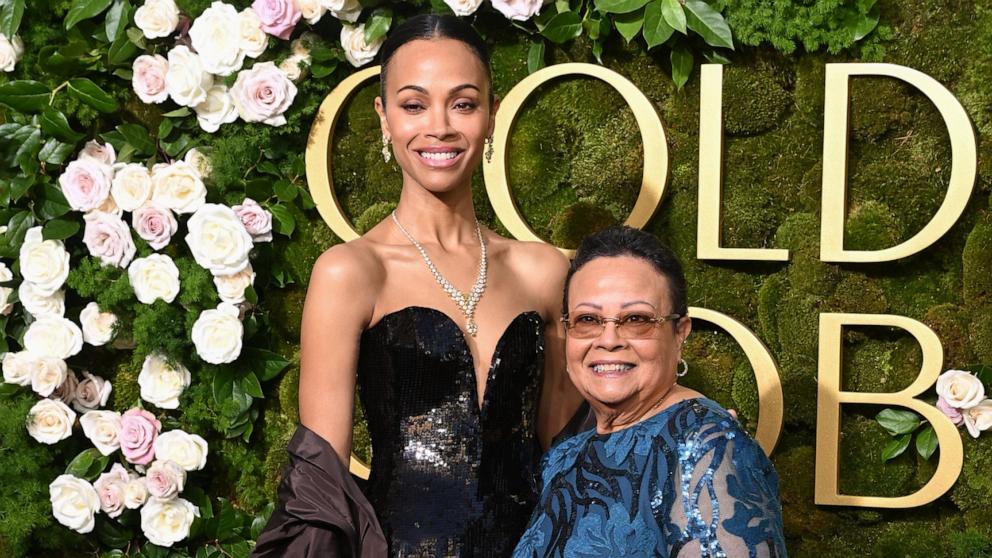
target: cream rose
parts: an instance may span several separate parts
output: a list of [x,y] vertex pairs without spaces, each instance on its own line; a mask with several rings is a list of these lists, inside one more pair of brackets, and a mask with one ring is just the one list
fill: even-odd
[[345,53],[347,60],[355,67],[360,67],[372,61],[378,52],[384,40],[384,36],[369,44],[365,43],[365,25],[361,24],[356,26],[343,24],[340,36],[340,41]]
[[215,133],[222,124],[235,122],[239,115],[233,99],[226,85],[220,84],[215,84],[208,90],[205,101],[197,105],[194,109],[197,115],[197,119],[201,129],[209,133]]
[[59,177],[59,183],[62,191],[71,208],[78,211],[88,211],[96,208],[102,203],[110,193],[112,170],[111,166],[90,158],[80,158],[69,163],[65,170]]
[[116,151],[111,143],[101,144],[95,140],[90,140],[85,144],[84,149],[80,152],[78,157],[80,160],[87,159],[94,161],[102,165],[112,168],[116,161]]
[[[104,410],[92,410],[82,415],[80,421],[84,434],[94,445],[101,454],[106,456],[112,454],[120,448],[121,414],[117,412]],[[128,480],[125,475],[125,482]]]
[[92,485],[86,481],[68,474],[64,474],[57,477],[50,485],[49,490],[53,513],[54,517],[63,525],[79,533],[88,533],[92,531],[95,525],[95,514],[100,510],[101,504],[100,498]]
[[24,49],[23,41],[15,34],[12,39],[8,39],[5,34],[0,33],[0,71],[7,72],[13,72],[17,63],[23,55]]
[[327,10],[326,6],[324,6],[322,0],[296,0],[297,5],[301,13],[303,19],[312,25],[317,24]]
[[160,500],[170,500],[177,497],[184,489],[187,473],[178,463],[161,459],[153,462],[146,472],[145,484],[149,495],[153,498]]
[[210,271],[215,275],[230,275],[240,272],[248,266],[248,256],[253,245],[252,239],[234,210],[226,206],[217,204],[204,204],[187,222],[188,233],[185,239],[197,263]]
[[130,480],[128,473],[120,463],[115,463],[109,472],[102,473],[98,479],[93,485],[100,499],[102,511],[112,518],[119,517],[125,508],[125,492],[127,484]]
[[174,211],[179,214],[195,213],[206,201],[206,188],[201,177],[195,168],[185,161],[176,161],[168,164],[159,164],[154,166],[152,171],[153,191],[152,201],[156,204]]
[[978,405],[985,397],[985,389],[983,383],[975,376],[968,371],[958,370],[947,370],[939,376],[936,383],[936,391],[950,407],[965,409]]
[[179,398],[191,382],[191,375],[188,369],[181,365],[173,367],[160,355],[150,353],[145,359],[137,380],[140,390],[140,396],[143,400],[165,409],[176,409],[179,405]]
[[248,287],[252,285],[256,275],[253,270],[252,266],[250,265],[240,272],[233,275],[225,276],[214,276],[214,282],[221,300],[226,303],[235,304],[239,304],[245,301],[245,292]]
[[142,506],[148,500],[148,492],[144,477],[132,477],[129,481],[125,489],[125,507],[128,509],[136,509]]
[[179,292],[180,286],[179,270],[170,257],[164,254],[153,254],[147,257],[136,259],[128,269],[128,276],[132,287],[138,300],[145,304],[152,304],[157,298],[171,304]]
[[264,53],[268,45],[268,36],[262,28],[262,22],[254,10],[249,7],[243,10],[240,14],[241,47],[247,56],[255,59]]
[[292,105],[298,90],[288,76],[271,62],[255,63],[251,69],[239,72],[237,79],[231,90],[239,115],[247,122],[261,122],[273,126],[283,126],[286,122],[284,113]]
[[134,12],[134,21],[147,39],[167,37],[178,27],[180,11],[173,0],[148,0]]
[[213,76],[205,70],[199,56],[191,51],[184,44],[173,48],[168,54],[168,70],[166,76],[166,87],[170,97],[179,105],[190,107],[194,107],[205,100],[207,92],[213,82]]
[[88,343],[94,346],[101,346],[107,343],[112,339],[115,325],[117,321],[116,316],[110,312],[101,312],[96,302],[90,302],[81,312],[80,316],[81,328],[84,342]]
[[298,82],[306,75],[306,71],[310,64],[310,57],[293,54],[287,58],[279,65],[279,69],[285,73],[289,79],[294,82]]
[[359,0],[322,0],[323,5],[329,10],[334,17],[342,21],[346,21],[354,24],[358,19],[362,10]]
[[70,257],[62,242],[57,240],[43,240],[41,226],[28,229],[19,251],[20,272],[25,281],[30,282],[36,291],[42,294],[53,294],[62,286],[68,275],[70,267]]
[[[13,303],[9,302],[10,296],[14,290],[10,287],[6,287],[0,286],[0,315],[6,315],[10,314],[13,308]],[[13,280],[13,273],[4,262],[0,262],[0,283]]]
[[32,389],[39,395],[46,398],[65,382],[68,374],[68,368],[64,360],[50,357],[36,357],[31,364],[32,370],[31,383]]
[[240,15],[234,6],[219,1],[215,1],[196,18],[189,30],[189,35],[193,48],[200,56],[205,70],[216,75],[225,76],[230,75],[242,67],[245,56],[242,44]]
[[40,443],[51,445],[71,436],[72,428],[76,418],[76,413],[61,401],[49,399],[40,399],[29,411],[26,424],[29,435]]
[[129,227],[119,216],[99,211],[92,211],[84,215],[85,226],[83,240],[91,255],[100,259],[103,264],[117,267],[126,268],[134,256],[136,249]]
[[492,0],[492,6],[510,20],[521,21],[527,20],[539,14],[544,2],[541,0]]
[[4,381],[6,383],[22,386],[27,386],[31,384],[34,370],[34,363],[37,357],[26,351],[19,352],[5,352],[2,359],[2,369]]
[[84,378],[77,384],[73,406],[78,411],[84,413],[88,411],[95,410],[106,404],[112,391],[112,386],[110,382],[101,377],[94,375],[87,371],[83,371]]
[[992,399],[985,399],[976,405],[961,410],[965,425],[971,437],[978,438],[981,432],[988,430],[992,425]]
[[120,165],[116,168],[112,182],[111,195],[117,205],[122,209],[128,211],[133,211],[140,207],[150,199],[153,187],[150,171],[144,165],[133,163]]
[[178,229],[178,223],[170,209],[150,202],[135,210],[132,216],[132,226],[139,237],[147,241],[151,248],[158,250],[168,245],[172,237]]
[[450,9],[451,8],[455,15],[464,17],[475,13],[482,3],[482,0],[444,0]]
[[181,498],[170,500],[150,500],[140,509],[142,531],[149,542],[161,546],[167,547],[188,537],[193,520],[200,515],[198,508],[188,501]]
[[186,471],[200,470],[204,468],[207,460],[208,450],[208,444],[203,438],[195,434],[189,434],[181,430],[172,430],[158,435],[154,443],[154,452],[156,460],[167,461],[173,461]]
[[168,92],[166,88],[166,78],[168,71],[168,60],[160,55],[146,55],[136,57],[132,65],[132,88],[141,101],[151,104],[158,104],[164,102],[168,97]]
[[212,166],[209,157],[203,152],[196,148],[191,148],[186,153],[183,160],[194,168],[199,174],[203,180],[209,180],[212,173]]
[[100,206],[90,211],[98,211],[116,216],[120,218],[123,214],[123,210],[117,205],[112,196],[108,196]]
[[66,359],[80,352],[83,340],[81,331],[75,323],[63,317],[50,315],[43,315],[29,325],[23,337],[23,344],[25,349],[34,355],[51,357],[61,359]]
[[65,293],[63,289],[47,295],[39,292],[35,286],[30,282],[24,281],[18,286],[18,297],[22,305],[27,312],[36,317],[44,315],[50,315],[63,316],[65,312]]
[[238,358],[242,349],[243,324],[238,318],[238,308],[232,304],[222,303],[215,309],[209,309],[202,312],[194,324],[191,336],[198,355],[205,361],[214,364],[219,364],[232,362]]

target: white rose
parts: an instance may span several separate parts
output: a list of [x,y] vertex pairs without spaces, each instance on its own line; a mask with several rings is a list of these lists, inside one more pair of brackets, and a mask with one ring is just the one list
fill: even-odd
[[292,105],[297,93],[297,89],[288,76],[271,62],[256,63],[251,69],[239,72],[237,79],[230,90],[241,118],[247,122],[261,122],[273,126],[280,126],[286,123],[285,112]]
[[240,272],[248,266],[248,257],[253,244],[252,239],[237,214],[229,207],[218,204],[204,204],[187,222],[188,233],[185,239],[197,263],[210,271],[215,275],[230,275]]
[[109,472],[102,473],[93,486],[100,498],[101,510],[111,518],[115,518],[121,515],[125,508],[125,493],[127,484],[130,480],[128,473],[120,463],[115,463]]
[[168,245],[172,237],[178,231],[178,223],[171,210],[152,202],[150,202],[132,212],[132,226],[140,238],[144,239],[152,249],[158,250]]
[[101,505],[100,499],[96,491],[90,483],[84,480],[68,474],[58,476],[50,485],[49,490],[54,517],[63,525],[80,533],[88,533],[92,531],[95,525],[95,515]]
[[117,319],[113,313],[109,312],[101,312],[96,302],[91,302],[81,311],[80,318],[81,328],[84,342],[88,343],[95,346],[100,346],[107,343],[112,339],[114,329]]
[[44,315],[50,315],[63,316],[65,312],[65,290],[60,290],[50,294],[46,294],[40,293],[36,287],[28,281],[23,281],[18,288],[18,297],[24,308],[27,312],[36,317]]
[[16,64],[20,59],[24,51],[23,41],[15,34],[12,39],[8,39],[4,34],[0,33],[0,71],[7,72],[13,72]]
[[171,304],[179,292],[180,286],[179,270],[171,258],[164,254],[153,254],[147,257],[136,259],[128,269],[128,276],[133,289],[138,300],[145,304],[152,304],[157,298]]
[[188,501],[180,497],[173,500],[162,501],[158,500],[150,500],[140,509],[142,531],[149,542],[160,546],[169,547],[173,544],[186,538],[189,534],[190,528],[195,518],[200,516],[198,508]]
[[177,497],[184,489],[187,473],[178,463],[172,461],[159,459],[153,462],[146,472],[145,483],[149,496],[161,500],[170,500]]
[[992,399],[986,399],[976,405],[962,410],[965,426],[972,437],[978,438],[981,432],[989,429],[992,425]]
[[117,215],[94,210],[89,212],[84,215],[85,226],[83,240],[91,256],[99,258],[104,265],[126,268],[136,253],[136,249],[129,226]]
[[524,21],[529,19],[534,16],[539,14],[545,0],[492,0],[492,5],[495,9],[503,14],[506,18],[517,21]]
[[936,390],[939,396],[943,398],[948,405],[955,408],[966,409],[978,405],[985,397],[985,389],[983,383],[978,378],[967,371],[959,370],[947,370],[939,376],[936,383]]
[[244,9],[240,14],[241,47],[247,56],[255,59],[264,53],[268,45],[268,36],[262,28],[262,22],[255,11],[250,7]]
[[317,23],[327,11],[327,8],[323,5],[322,0],[295,0],[298,7],[302,15],[302,18],[312,25]]
[[168,97],[168,92],[166,88],[166,78],[168,70],[168,62],[166,58],[160,55],[141,55],[135,59],[132,65],[132,87],[141,101],[151,104],[163,103]]
[[212,170],[212,166],[209,157],[201,151],[196,148],[192,148],[188,150],[183,159],[187,163],[191,165],[199,174],[203,180],[209,180]]
[[112,168],[116,161],[116,153],[112,143],[101,144],[95,140],[90,140],[85,145],[83,150],[79,153],[78,157],[80,160],[85,159],[89,159],[107,167]]
[[31,353],[40,356],[47,356],[62,359],[66,359],[80,352],[83,340],[81,331],[75,323],[63,317],[50,315],[45,315],[40,317],[30,325],[24,335],[23,342],[24,348]]
[[310,57],[293,54],[287,58],[279,65],[279,69],[285,73],[289,79],[295,82],[299,82],[306,73],[306,69],[310,64]]
[[112,182],[111,195],[117,206],[126,211],[133,211],[141,206],[150,199],[153,186],[150,172],[144,165],[133,163],[119,165],[116,169]]
[[121,414],[117,412],[104,410],[93,410],[85,413],[80,419],[80,424],[86,437],[90,440],[101,454],[107,456],[117,451],[120,447],[119,435],[121,430]]
[[200,128],[209,133],[215,133],[222,124],[235,122],[239,116],[236,106],[227,86],[222,84],[214,84],[207,92],[207,96],[205,100],[194,108]]
[[136,477],[130,479],[125,489],[125,507],[128,509],[136,509],[142,506],[148,500],[148,491],[146,486],[144,477]]
[[360,67],[372,61],[378,52],[384,40],[384,37],[379,38],[370,45],[365,42],[364,34],[366,25],[362,24],[356,26],[343,24],[340,36],[341,45],[344,49],[347,60],[355,67]]
[[478,9],[482,2],[482,0],[444,0],[447,5],[451,8],[455,15],[460,16],[467,16],[472,14]]
[[176,409],[179,405],[179,397],[190,384],[191,380],[191,375],[188,369],[181,365],[173,367],[160,355],[150,354],[145,359],[137,380],[140,390],[140,396],[143,400],[165,409]]
[[250,265],[240,272],[233,275],[225,276],[214,276],[214,282],[221,300],[226,303],[235,304],[239,304],[245,301],[245,290],[254,283],[255,274],[251,265]]
[[78,211],[88,211],[97,207],[106,199],[110,192],[112,173],[112,167],[93,158],[81,157],[69,163],[65,170],[58,178],[60,187],[71,208]]
[[194,324],[191,336],[198,354],[204,361],[214,364],[219,364],[232,362],[238,358],[242,349],[243,326],[238,317],[238,309],[232,304],[222,303],[215,309],[209,309],[202,312]]
[[178,27],[180,11],[173,0],[146,0],[143,6],[139,7],[134,14],[134,22],[142,31],[145,37],[150,39],[167,37]]
[[103,378],[92,374],[87,371],[83,372],[84,379],[77,383],[75,394],[72,404],[77,411],[84,413],[88,411],[94,410],[106,404],[112,391],[112,384]]
[[157,460],[174,462],[187,471],[202,470],[205,466],[208,453],[208,444],[203,438],[195,434],[189,434],[181,430],[174,430],[159,434],[154,443],[154,454]]
[[4,382],[7,383],[22,386],[27,386],[31,384],[34,370],[34,361],[39,358],[25,351],[19,352],[6,352],[3,356],[2,363],[2,367]]
[[242,48],[241,21],[238,11],[234,6],[219,1],[215,1],[196,18],[188,32],[193,48],[200,55],[205,71],[222,76],[227,76],[240,69],[244,61],[245,53]]
[[[6,287],[0,286],[0,315],[7,315],[13,310],[13,303],[8,302],[13,289],[10,287]],[[0,261],[0,283],[13,280],[13,274],[6,264]]]
[[354,24],[358,19],[362,10],[359,0],[321,0],[334,17],[342,21],[346,21]]
[[64,360],[48,357],[35,357],[31,363],[32,369],[31,385],[33,390],[39,395],[43,397],[47,397],[51,394],[66,381],[68,374],[68,368]]
[[77,414],[61,401],[49,399],[40,399],[29,411],[27,421],[27,428],[29,435],[39,442],[51,445],[71,436],[73,425]]
[[44,294],[52,294],[62,286],[68,275],[70,267],[70,257],[62,242],[57,240],[42,240],[42,229],[39,225],[28,230],[19,251],[20,272],[24,280],[32,283],[37,292]]
[[200,175],[194,167],[185,161],[176,161],[169,164],[158,164],[154,166],[152,171],[153,191],[152,202],[172,210],[179,214],[186,214],[196,212],[206,202],[206,188]]
[[213,82],[213,76],[205,70],[199,56],[191,51],[184,44],[173,48],[168,54],[168,70],[166,76],[166,88],[171,98],[179,105],[193,107],[205,100],[207,92]]

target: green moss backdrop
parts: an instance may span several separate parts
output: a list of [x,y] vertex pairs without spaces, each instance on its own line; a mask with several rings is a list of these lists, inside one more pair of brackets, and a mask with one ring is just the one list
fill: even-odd
[[[671,173],[663,205],[647,228],[679,253],[688,271],[690,304],[728,313],[759,334],[780,364],[786,405],[783,435],[773,458],[779,472],[789,550],[792,557],[975,557],[992,555],[992,437],[964,437],[966,465],[950,494],[923,508],[892,511],[814,506],[813,501],[818,314],[822,312],[894,313],[920,320],[936,331],[945,347],[944,369],[992,363],[992,143],[992,1],[884,0],[878,2],[882,27],[858,45],[829,31],[822,15],[845,2],[717,1],[741,45],[724,74],[725,154],[724,245],[787,248],[792,254],[788,263],[695,261],[699,92],[698,69],[681,90],[672,81],[669,57],[613,35],[605,41],[602,63],[630,79],[656,104],[668,133]],[[979,143],[979,178],[966,213],[942,240],[916,256],[886,265],[833,265],[818,261],[824,64],[865,60],[902,64],[934,76],[956,95],[974,122]],[[642,164],[641,146],[632,113],[610,87],[593,79],[560,79],[542,88],[526,105],[511,138],[509,178],[522,211],[542,238],[573,247],[584,234],[624,219],[636,199]],[[950,145],[940,116],[927,99],[908,86],[882,77],[853,80],[846,246],[857,249],[883,248],[907,239],[925,224],[941,202],[950,171]],[[338,241],[309,204],[287,204],[296,224],[283,248],[264,255],[277,272],[274,284],[256,286],[267,315],[271,348],[293,363],[285,373],[265,383],[254,431],[244,438],[211,438],[210,488],[241,511],[263,515],[274,497],[287,442],[297,422],[299,320],[310,267],[321,252]],[[52,520],[46,487],[73,454],[28,440],[23,424],[30,396],[4,398],[0,422],[0,469],[8,479],[0,489],[0,556],[102,555],[90,538],[61,528]],[[281,179],[302,186],[306,134],[322,97],[352,69],[343,65],[326,77],[305,79],[286,126],[277,128],[235,124],[213,135],[188,130],[190,144],[210,146],[216,186],[234,203],[245,190]],[[369,84],[350,103],[334,139],[335,184],[348,214],[362,231],[386,216],[400,193],[399,169],[381,160],[378,125],[371,107],[377,84]],[[877,408],[846,408],[842,431],[842,491],[885,496],[910,493],[926,482],[935,466],[909,451],[884,464],[879,451],[891,438],[874,420]],[[752,429],[758,412],[755,384],[744,354],[725,333],[698,329],[688,342],[689,383],[738,413]],[[844,388],[890,392],[907,386],[918,373],[921,356],[911,337],[881,328],[862,328],[846,332]],[[489,13],[476,21],[492,43],[496,90],[502,95],[527,74],[532,37]],[[56,106],[93,133],[114,129],[112,117],[160,130],[161,112],[134,99],[126,82],[109,76],[99,82],[122,102],[122,113],[108,118],[61,95]],[[181,423],[195,431],[229,429],[224,413],[212,408],[208,377],[199,377],[183,397]],[[28,45],[55,44],[69,0],[29,9],[21,33]],[[115,407],[125,408],[135,398],[137,367],[129,361],[115,363]],[[584,37],[546,51],[546,63],[596,62]],[[475,181],[476,208],[483,223],[505,233],[489,206],[480,174]],[[17,72],[35,79],[47,72],[27,56]],[[367,456],[369,448],[358,414],[356,451]],[[179,1],[185,13],[198,14],[208,1]],[[257,172],[261,160],[273,161],[274,173]]]

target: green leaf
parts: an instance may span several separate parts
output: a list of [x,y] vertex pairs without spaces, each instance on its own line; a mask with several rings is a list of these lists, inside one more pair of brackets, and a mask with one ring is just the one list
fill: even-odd
[[113,5],[108,12],[105,22],[105,29],[108,41],[113,42],[122,37],[127,38],[123,32],[130,21],[131,13],[131,5],[129,0],[114,0]]
[[629,13],[637,10],[646,5],[649,0],[594,0],[596,9],[604,13],[620,14]]
[[131,123],[126,123],[117,126],[116,130],[121,133],[124,137],[135,149],[139,153],[148,156],[155,154],[156,146],[147,129],[139,124]]
[[275,182],[273,188],[276,195],[280,201],[288,203],[293,201],[297,196],[299,189],[298,187],[288,180],[283,179]]
[[65,473],[87,480],[91,481],[97,478],[105,469],[109,461],[109,456],[104,456],[95,448],[90,448],[77,455],[66,467]]
[[582,21],[580,16],[577,12],[569,11],[557,14],[552,18],[540,33],[554,43],[563,43],[576,38],[582,33]]
[[73,152],[73,145],[61,142],[54,138],[49,138],[42,147],[38,155],[39,160],[45,163],[59,166],[63,164]]
[[672,68],[672,78],[678,89],[681,89],[687,82],[691,74],[694,64],[694,60],[692,52],[683,45],[680,44],[672,49],[670,57]]
[[190,115],[191,111],[186,107],[182,107],[180,108],[163,114],[164,117],[169,118],[183,118]]
[[70,29],[81,21],[95,17],[107,9],[113,0],[74,0],[65,20],[65,30]]
[[883,449],[881,455],[883,462],[895,458],[904,452],[909,445],[912,435],[910,434],[905,434],[888,443]]
[[310,72],[313,77],[318,79],[326,77],[331,74],[335,71],[337,67],[337,63],[335,62],[331,64],[316,64],[310,67]]
[[[10,184],[10,197],[12,201],[16,201],[23,197],[35,182],[34,176],[16,176],[11,179]],[[52,142],[56,140],[48,140]]]
[[254,540],[258,538],[272,514],[274,510],[274,502],[270,502],[261,510],[260,514],[254,517],[250,529],[250,538]]
[[220,366],[217,370],[212,383],[212,390],[215,402],[219,405],[223,405],[231,399],[233,394],[234,378],[234,369],[229,366]]
[[938,440],[935,431],[931,425],[927,425],[916,437],[916,448],[920,456],[927,460],[931,457],[938,447]]
[[40,122],[42,130],[47,134],[70,143],[75,143],[82,139],[84,135],[73,130],[64,114],[48,105],[43,110]]
[[0,397],[8,397],[20,393],[22,388],[16,384],[0,383]]
[[144,35],[142,30],[136,27],[129,27],[125,32],[129,40],[137,47],[142,50],[146,50],[146,43]]
[[47,86],[39,82],[30,80],[17,80],[0,85],[0,102],[18,112],[39,112],[49,104],[51,91]]
[[684,4],[687,26],[701,36],[708,45],[733,49],[733,41],[731,31],[722,15],[703,0],[685,0]]
[[614,24],[617,30],[627,43],[631,42],[641,32],[644,22],[644,10],[639,10],[625,14],[617,14],[614,19]]
[[261,386],[257,377],[254,372],[249,372],[241,378],[240,382],[242,390],[247,394],[255,398],[261,399],[264,398]]
[[644,14],[644,20],[643,35],[647,43],[649,49],[653,48],[667,41],[674,33],[675,29],[667,23],[662,14],[662,0],[654,0],[646,6]]
[[295,219],[293,215],[285,205],[280,204],[276,204],[268,208],[275,219],[274,228],[276,232],[285,236],[290,237],[295,229]]
[[220,498],[220,509],[217,515],[218,522],[217,525],[217,538],[221,541],[228,541],[240,534],[241,522],[238,511],[232,506],[228,500]]
[[174,128],[175,124],[172,119],[162,119],[158,128],[157,135],[159,139],[164,139],[171,133]]
[[992,365],[978,364],[973,364],[965,367],[962,369],[969,371],[974,375],[987,387],[992,385]]
[[68,213],[71,209],[63,194],[59,188],[51,184],[44,184],[41,189],[38,195],[38,202],[35,207],[37,213],[40,218],[44,220],[54,219],[62,216]]
[[72,78],[68,84],[68,89],[71,96],[103,113],[111,113],[118,110],[119,106],[116,100],[88,78]]
[[582,23],[587,35],[594,43],[602,40],[607,36],[612,28],[607,18],[597,12],[587,14]]
[[107,53],[108,64],[112,66],[124,65],[131,66],[130,62],[139,49],[129,38],[126,33],[120,33],[113,41],[109,47]]
[[131,541],[134,535],[131,530],[112,519],[101,517],[96,524],[95,533],[100,542],[107,547],[118,549],[126,547]]
[[278,354],[267,350],[256,348],[247,348],[244,354],[249,365],[256,374],[259,380],[263,382],[273,379],[281,373],[284,369],[290,365],[290,362]]
[[532,73],[544,67],[545,67],[545,54],[546,46],[544,40],[535,40],[529,48],[527,58],[527,65],[528,73]]
[[322,46],[315,46],[310,52],[311,59],[315,62],[339,61],[340,57],[336,51],[330,48]]
[[366,44],[371,44],[380,39],[386,35],[391,25],[393,17],[392,9],[382,7],[374,10],[365,25],[364,38]]
[[915,413],[910,411],[887,408],[883,410],[876,415],[876,419],[879,424],[888,431],[890,435],[895,436],[906,434],[911,432],[917,429],[921,423],[919,416]]
[[17,34],[22,20],[25,8],[25,0],[8,0],[0,4],[3,6],[0,12],[0,33],[9,38]]
[[666,22],[674,29],[685,35],[687,32],[687,25],[685,12],[679,0],[661,0],[661,13]]
[[24,173],[31,172],[37,169],[39,157],[38,157],[41,146],[41,129],[33,126],[25,126],[22,130],[27,132],[24,136],[19,138],[20,144],[15,155],[15,161]]
[[76,234],[80,230],[80,225],[77,221],[68,219],[54,219],[44,224],[42,231],[43,240],[64,240]]

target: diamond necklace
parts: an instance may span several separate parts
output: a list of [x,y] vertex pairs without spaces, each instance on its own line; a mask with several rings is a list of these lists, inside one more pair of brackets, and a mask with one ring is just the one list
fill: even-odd
[[392,219],[398,228],[417,249],[437,282],[462,311],[466,318],[466,329],[471,336],[475,337],[478,330],[474,317],[475,309],[486,287],[487,275],[487,250],[478,221],[476,220],[476,231],[480,244],[480,262],[478,276],[469,294],[463,294],[450,283],[437,269],[424,248],[400,223],[394,210],[392,214]]

